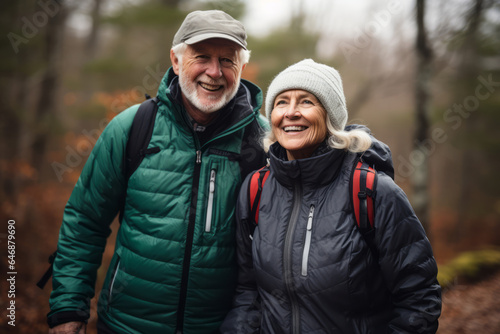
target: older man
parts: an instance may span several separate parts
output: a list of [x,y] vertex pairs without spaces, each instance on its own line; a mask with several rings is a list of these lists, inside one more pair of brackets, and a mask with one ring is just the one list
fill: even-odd
[[[130,178],[126,177],[124,158],[129,134],[138,106],[131,107],[113,119],[102,134],[86,164],[65,209],[53,271],[53,290],[50,300],[51,311],[48,315],[49,333],[85,333],[89,310],[89,301],[93,297],[96,274],[110,229],[109,224],[123,206],[123,214],[114,253],[99,300],[98,309],[98,333],[216,333],[229,308],[236,279],[234,227],[234,208],[241,181],[251,171],[265,164],[265,155],[258,141],[266,124],[260,117],[262,94],[258,87],[241,78],[241,73],[249,59],[245,29],[241,23],[222,11],[196,11],[188,15],[176,34],[170,54],[172,65],[161,82],[158,92],[158,107],[152,135],[145,157]],[[125,197],[124,207],[119,201]]]

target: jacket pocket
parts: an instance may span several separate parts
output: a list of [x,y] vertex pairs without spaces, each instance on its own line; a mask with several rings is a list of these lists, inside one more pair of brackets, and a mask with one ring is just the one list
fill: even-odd
[[116,264],[113,270],[113,272],[111,276],[110,283],[108,289],[109,290],[108,294],[107,311],[109,311],[109,308],[112,301],[113,295],[113,290],[116,279],[120,265],[120,257],[117,256],[117,259]]
[[207,205],[206,217],[205,228],[205,232],[210,232],[212,227],[213,211],[214,202],[215,190],[215,184],[217,173],[215,169],[212,169],[210,173],[209,187],[209,191]]
[[307,276],[308,266],[308,261],[311,243],[312,232],[312,228],[314,212],[315,208],[313,204],[312,206],[311,204],[309,212],[307,225],[306,230],[306,235],[304,245],[302,260],[301,275],[303,276]]

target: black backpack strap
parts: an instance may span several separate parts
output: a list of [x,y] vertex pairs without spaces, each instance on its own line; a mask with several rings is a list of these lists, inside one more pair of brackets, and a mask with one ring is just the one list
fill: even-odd
[[43,289],[47,283],[49,279],[52,275],[53,269],[53,263],[57,254],[57,251],[56,251],[50,255],[48,261],[50,265],[50,266],[39,281],[35,284],[41,289]]
[[126,179],[128,180],[138,167],[146,155],[152,153],[156,153],[161,150],[157,147],[147,149],[152,136],[156,115],[158,108],[158,97],[155,98],[144,101],[140,106],[135,116],[129,132],[129,136],[126,148],[125,161],[125,171]]
[[[157,147],[148,148],[153,132],[155,120],[158,108],[158,97],[151,99],[146,95],[147,100],[141,103],[135,116],[129,132],[129,137],[127,143],[124,159],[124,163],[125,179],[127,183],[132,174],[134,173],[144,158],[147,154],[158,153],[161,149]],[[126,191],[121,198],[119,220],[121,224],[123,218],[125,203]]]

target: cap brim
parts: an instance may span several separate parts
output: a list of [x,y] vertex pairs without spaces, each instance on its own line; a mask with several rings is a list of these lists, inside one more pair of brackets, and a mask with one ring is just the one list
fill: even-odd
[[235,38],[231,36],[225,34],[217,33],[205,33],[207,34],[203,34],[192,37],[184,41],[185,43],[189,45],[193,44],[209,39],[215,38],[219,38],[229,40],[237,44],[246,50],[246,46],[239,41]]

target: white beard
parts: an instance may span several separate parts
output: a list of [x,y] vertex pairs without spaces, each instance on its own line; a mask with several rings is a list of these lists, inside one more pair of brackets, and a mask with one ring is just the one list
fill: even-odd
[[[179,65],[180,74],[179,77],[179,84],[182,92],[187,100],[196,108],[200,111],[208,114],[213,113],[223,108],[236,94],[238,90],[240,82],[240,77],[238,77],[233,88],[229,91],[225,92],[222,97],[218,98],[213,97],[212,103],[202,104],[199,98],[197,88],[197,83],[188,80],[186,75],[183,75],[183,70],[181,65]],[[222,79],[217,82],[211,79],[207,80],[202,80],[205,82],[216,85],[221,85],[220,81],[226,81]],[[225,82],[221,83],[225,85]]]

